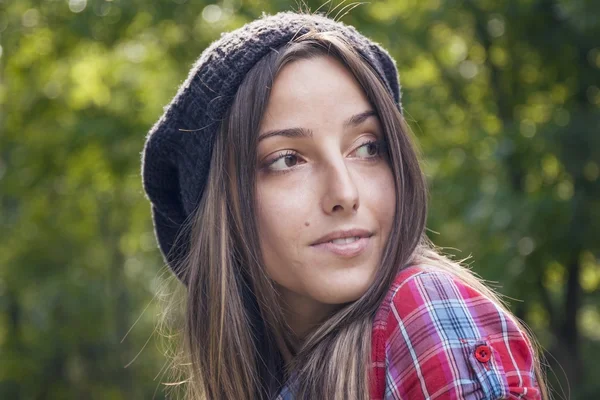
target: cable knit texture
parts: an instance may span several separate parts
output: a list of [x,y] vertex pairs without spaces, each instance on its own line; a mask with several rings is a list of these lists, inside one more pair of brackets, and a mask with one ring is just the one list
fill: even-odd
[[142,170],[143,186],[151,204],[154,227],[160,249],[166,261],[178,277],[182,278],[183,272],[177,266],[177,260],[186,253],[189,247],[189,233],[182,230],[183,224],[193,213],[200,201],[207,180],[213,144],[221,122],[232,103],[239,86],[250,69],[272,49],[280,48],[297,36],[313,31],[334,31],[342,35],[375,70],[401,110],[400,88],[395,62],[384,49],[362,35],[354,28],[321,15],[313,15],[284,12],[273,15],[266,15],[234,31],[224,34],[204,50],[162,116],[148,133],[142,157]]

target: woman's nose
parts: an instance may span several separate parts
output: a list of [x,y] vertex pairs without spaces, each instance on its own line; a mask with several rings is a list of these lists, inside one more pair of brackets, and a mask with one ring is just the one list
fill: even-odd
[[345,163],[341,160],[334,165],[329,165],[324,182],[324,191],[322,203],[324,212],[328,214],[339,213],[352,213],[356,212],[359,206],[359,198],[358,189],[356,185],[355,179]]

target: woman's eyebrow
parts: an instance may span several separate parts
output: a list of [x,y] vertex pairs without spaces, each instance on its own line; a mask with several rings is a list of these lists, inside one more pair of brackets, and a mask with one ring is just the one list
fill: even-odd
[[[313,136],[312,130],[306,128],[297,127],[293,128],[279,129],[268,131],[259,136],[258,141],[259,142],[267,138],[275,136],[282,136],[290,138],[309,138]],[[369,110],[356,114],[345,120],[343,124],[344,128],[354,127],[359,125],[369,118],[377,115],[374,110]]]
[[268,131],[260,136],[258,139],[258,142],[270,137],[277,136],[282,136],[292,138],[309,138],[313,136],[312,130],[304,128],[289,128],[285,129],[279,129]]
[[354,115],[347,119],[344,123],[344,128],[353,127],[360,125],[362,123],[369,118],[375,116],[377,116],[377,113],[373,110],[368,110],[355,115]]

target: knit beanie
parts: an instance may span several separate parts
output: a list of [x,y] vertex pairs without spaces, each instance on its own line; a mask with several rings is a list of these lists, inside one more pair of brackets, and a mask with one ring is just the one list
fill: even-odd
[[204,50],[175,96],[147,135],[142,157],[142,176],[144,189],[150,202],[155,233],[163,257],[175,274],[182,280],[184,274],[178,262],[189,250],[189,229],[183,229],[201,200],[207,180],[213,144],[221,122],[232,103],[235,95],[246,74],[263,57],[273,49],[278,49],[291,41],[295,37],[310,32],[335,32],[342,35],[346,40],[374,69],[401,110],[400,88],[395,62],[385,50],[359,33],[355,28],[318,14],[303,14],[291,12],[284,12],[274,15],[266,15],[234,31],[224,34]]

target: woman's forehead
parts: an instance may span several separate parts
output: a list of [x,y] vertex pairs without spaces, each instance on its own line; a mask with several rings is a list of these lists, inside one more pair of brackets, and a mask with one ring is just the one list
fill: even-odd
[[372,109],[370,104],[363,90],[352,74],[338,61],[331,57],[322,56],[313,58],[295,61],[285,66],[279,73],[274,82],[263,118],[261,131],[281,128],[280,124],[295,125],[312,121],[326,121],[337,124],[348,124],[348,119]]

